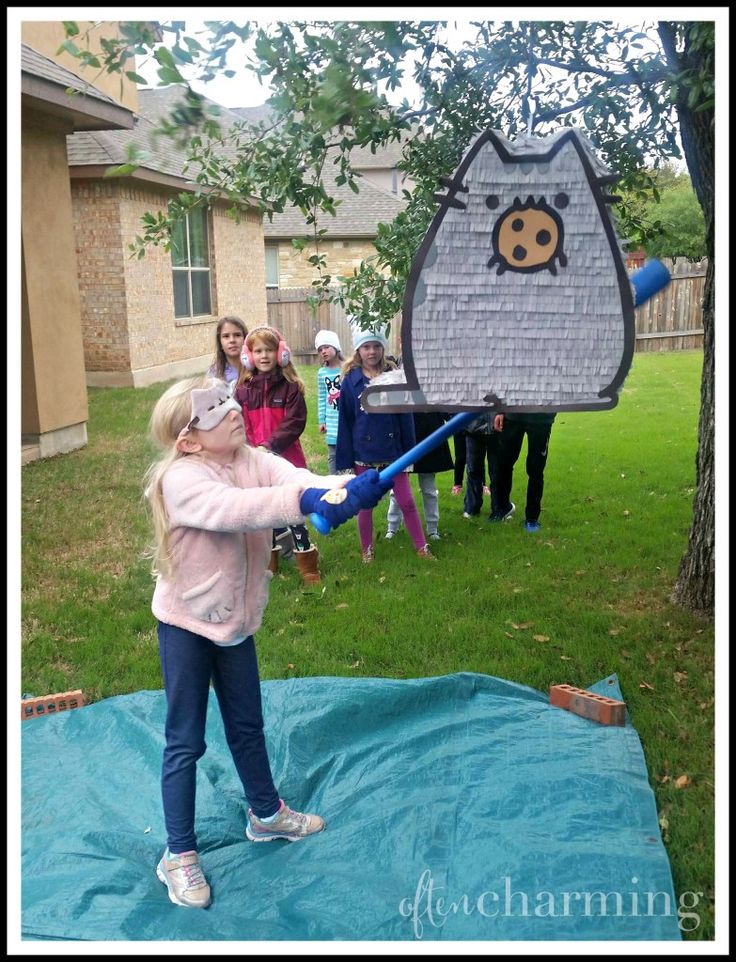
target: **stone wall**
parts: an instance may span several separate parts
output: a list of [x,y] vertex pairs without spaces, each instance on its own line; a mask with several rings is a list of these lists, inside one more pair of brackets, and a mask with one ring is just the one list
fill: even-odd
[[[350,276],[363,260],[376,254],[375,247],[370,239],[346,240],[328,240],[320,243],[320,253],[325,253],[328,272],[335,278],[339,275]],[[287,241],[282,241],[278,243],[279,253],[279,287],[285,289],[309,287],[316,276],[315,268],[307,262],[314,252],[313,246],[309,246],[302,252],[298,251]]]

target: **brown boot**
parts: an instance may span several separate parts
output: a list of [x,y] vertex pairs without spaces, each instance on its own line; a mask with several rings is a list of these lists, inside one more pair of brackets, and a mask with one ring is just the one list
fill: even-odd
[[274,574],[278,573],[279,559],[282,549],[279,545],[273,548],[272,547],[270,559],[268,566],[268,570]]
[[300,573],[305,584],[315,584],[320,583],[321,579],[318,565],[319,559],[319,555],[316,546],[312,546],[311,548],[305,551],[294,551],[293,555]]

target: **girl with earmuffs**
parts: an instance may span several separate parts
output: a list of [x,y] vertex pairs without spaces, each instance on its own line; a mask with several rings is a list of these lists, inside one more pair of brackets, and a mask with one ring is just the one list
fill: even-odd
[[[306,461],[299,439],[306,427],[307,415],[304,384],[291,361],[291,352],[282,335],[275,327],[260,326],[252,329],[244,340],[241,372],[233,397],[242,406],[247,439],[250,444],[282,457],[297,467],[306,468]],[[270,568],[275,573],[278,569],[278,558],[283,548],[279,543],[290,530],[294,543],[294,558],[305,584],[320,583],[319,560],[317,548],[311,544],[306,526],[302,523],[274,530]]]

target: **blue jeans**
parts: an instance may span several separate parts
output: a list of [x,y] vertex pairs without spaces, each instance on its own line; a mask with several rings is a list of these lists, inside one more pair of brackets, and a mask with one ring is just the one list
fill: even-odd
[[168,847],[175,854],[198,849],[194,827],[196,783],[196,763],[206,752],[205,729],[210,680],[213,685],[222,715],[226,739],[247,799],[256,816],[267,817],[278,811],[280,800],[273,782],[264,738],[260,686],[254,639],[251,635],[238,645],[227,647],[219,646],[198,634],[159,621],[158,628],[159,650],[167,702],[167,708],[161,788]]

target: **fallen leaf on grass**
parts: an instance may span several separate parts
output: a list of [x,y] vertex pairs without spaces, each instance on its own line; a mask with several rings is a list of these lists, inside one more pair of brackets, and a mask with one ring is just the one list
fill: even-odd
[[560,658],[560,660],[569,661],[567,660],[572,660],[570,656],[561,655]]
[[342,603],[337,605],[335,610],[347,609],[350,606],[346,603]]
[[504,633],[507,637],[512,638],[514,637],[512,633],[505,631]]
[[532,625],[532,623],[523,622],[518,624],[510,621],[506,622],[511,625],[514,629],[521,630],[530,628]]
[[295,665],[291,663],[287,663],[287,669],[294,669],[295,667]]
[[639,683],[639,687],[643,689],[651,690],[653,691],[654,690],[653,686],[652,686],[646,682],[643,681]]
[[685,672],[675,671],[673,674],[674,679],[678,684],[682,684],[682,682],[686,680],[688,676],[686,670]]
[[688,775],[684,774],[675,779],[675,787],[679,789],[683,788],[690,784],[690,780]]
[[621,629],[617,628],[612,628],[608,630],[608,634],[611,636],[615,636],[619,634]]
[[540,634],[534,634],[532,638],[538,642],[546,642],[550,640],[549,636],[544,635]]

